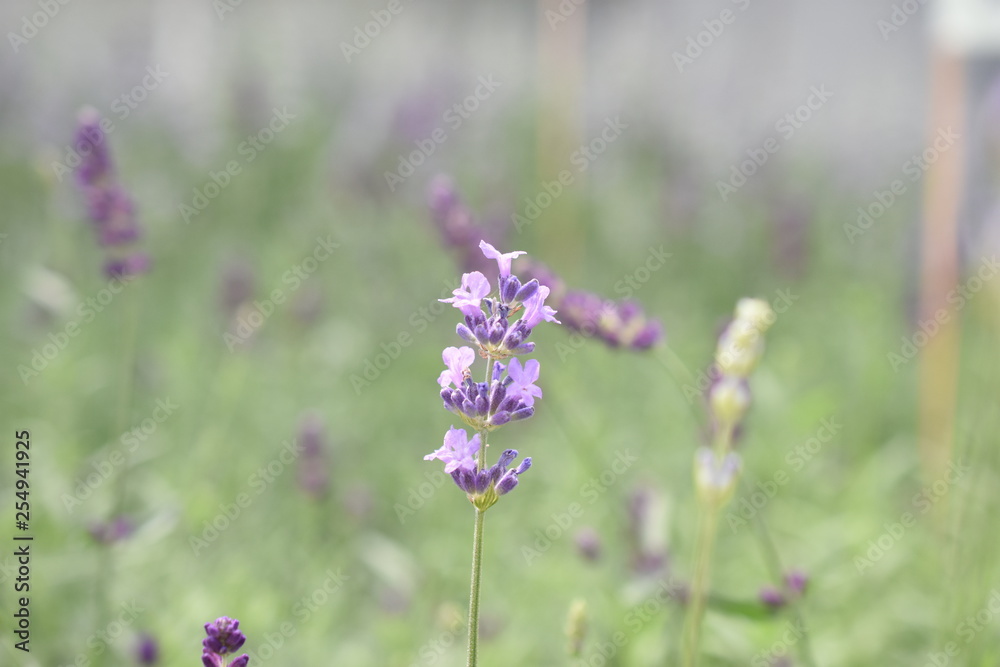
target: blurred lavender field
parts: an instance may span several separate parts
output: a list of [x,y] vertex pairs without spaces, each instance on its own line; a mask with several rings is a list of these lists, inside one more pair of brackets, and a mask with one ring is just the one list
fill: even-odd
[[[6,44],[0,63],[0,305],[4,318],[2,400],[7,439],[0,468],[3,665],[196,665],[206,621],[238,618],[250,664],[464,665],[472,509],[440,464],[422,460],[458,422],[439,396],[443,348],[463,345],[448,298],[466,271],[497,277],[478,241],[528,253],[513,270],[546,286],[561,321],[532,333],[544,396],[531,418],[505,427],[492,449],[518,448],[534,465],[486,523],[480,665],[679,665],[684,617],[691,600],[699,515],[692,465],[695,449],[713,436],[704,394],[714,384],[713,355],[739,298],[759,297],[777,314],[751,382],[752,405],[737,435],[743,479],[720,519],[702,639],[702,665],[995,665],[1000,659],[1000,578],[990,520],[998,508],[998,165],[1000,90],[993,25],[971,4],[904,0],[791,5],[750,0],[594,3],[322,2],[13,0],[0,6]],[[19,649],[15,506],[15,442],[25,430],[31,441],[30,653]],[[110,169],[85,178],[81,120],[113,160]],[[107,218],[137,224],[109,243]]]

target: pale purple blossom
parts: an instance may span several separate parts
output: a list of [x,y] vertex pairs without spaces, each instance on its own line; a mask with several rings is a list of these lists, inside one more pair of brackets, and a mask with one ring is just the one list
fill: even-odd
[[542,390],[534,384],[539,378],[540,364],[536,359],[527,360],[523,366],[518,358],[512,358],[507,368],[507,373],[512,382],[511,386],[507,392],[508,396],[515,392],[526,406],[531,407],[536,397],[542,398]]
[[425,456],[423,460],[431,460],[438,459],[445,463],[445,473],[451,474],[457,471],[476,469],[476,457],[480,448],[480,437],[478,433],[469,439],[465,429],[459,429],[452,426],[445,435],[442,447]]
[[480,241],[479,246],[486,258],[497,260],[500,278],[507,278],[511,273],[511,263],[514,258],[527,253],[524,251],[513,251],[509,253],[501,253],[490,244],[485,241]]
[[441,302],[450,303],[466,315],[473,315],[481,312],[481,300],[491,292],[490,283],[482,273],[475,271],[463,275],[461,287],[453,290],[453,297],[446,299],[440,299]]
[[438,379],[438,383],[442,388],[453,385],[457,388],[462,386],[466,374],[475,359],[475,351],[468,347],[448,347],[442,352],[442,357],[447,369],[441,373]]
[[549,294],[549,289],[544,286],[539,286],[532,296],[528,298],[525,304],[525,312],[522,319],[529,329],[533,328],[543,320],[556,323],[561,323],[555,317],[556,311],[550,307],[545,305],[545,300]]

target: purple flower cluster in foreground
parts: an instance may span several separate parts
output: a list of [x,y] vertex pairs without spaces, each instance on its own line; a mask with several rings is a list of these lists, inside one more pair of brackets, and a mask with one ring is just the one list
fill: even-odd
[[202,659],[204,667],[246,667],[249,660],[249,654],[244,654],[227,664],[224,656],[237,652],[246,641],[246,637],[239,629],[239,621],[228,617],[221,617],[212,623],[205,623],[205,629],[208,636],[203,641],[203,652]]
[[[531,458],[526,458],[516,469],[509,469],[518,454],[516,450],[506,449],[493,467],[485,467],[485,434],[510,422],[531,417],[534,412],[534,400],[542,397],[542,390],[534,383],[539,379],[540,365],[536,359],[523,362],[515,356],[532,352],[535,344],[527,340],[535,327],[543,321],[557,322],[554,310],[545,303],[550,290],[533,279],[523,284],[511,271],[511,261],[524,252],[501,253],[482,240],[479,246],[484,257],[495,260],[498,266],[497,289],[495,295],[488,279],[479,270],[464,274],[460,285],[446,301],[462,312],[464,322],[457,325],[456,334],[475,347],[447,347],[442,355],[446,368],[438,378],[443,405],[477,432],[470,440],[465,430],[452,427],[445,436],[442,447],[426,456],[425,460],[439,459],[445,463],[445,470],[478,508],[485,510],[517,485],[519,476],[531,466]],[[489,362],[483,382],[475,382],[471,369],[478,353]]]
[[136,220],[134,204],[131,197],[118,182],[109,153],[106,134],[102,128],[100,115],[91,107],[80,112],[74,143],[83,157],[75,175],[77,184],[84,196],[89,216],[94,226],[100,245],[107,249],[108,255],[103,270],[109,277],[134,275],[146,272],[151,264],[147,254],[135,250],[134,246],[141,236],[141,230]]
[[[595,337],[611,347],[643,350],[651,348],[663,338],[662,326],[658,321],[647,318],[641,306],[633,301],[616,301],[604,299],[593,293],[580,290],[567,290],[562,280],[542,263],[519,259],[523,266],[522,274],[549,291],[551,305],[560,311],[564,327],[588,337]],[[476,245],[482,237],[490,238],[461,199],[450,179],[440,175],[430,184],[428,198],[431,216],[438,228],[445,245],[457,250],[462,268],[470,272],[482,272],[483,258]]]

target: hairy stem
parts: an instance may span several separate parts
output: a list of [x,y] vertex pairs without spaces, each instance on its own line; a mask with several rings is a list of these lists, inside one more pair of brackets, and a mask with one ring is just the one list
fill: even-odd
[[475,521],[469,611],[468,634],[468,667],[475,667],[477,663],[479,627],[479,608],[482,562],[482,555],[484,520],[484,512],[477,508]]

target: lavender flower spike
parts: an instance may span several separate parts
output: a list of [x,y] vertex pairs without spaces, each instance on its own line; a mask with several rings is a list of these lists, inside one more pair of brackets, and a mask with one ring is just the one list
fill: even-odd
[[99,244],[109,250],[109,256],[105,263],[104,271],[107,276],[128,276],[146,272],[149,267],[149,259],[144,253],[131,251],[129,247],[140,239],[141,231],[136,219],[134,203],[128,193],[117,181],[100,115],[92,107],[80,111],[74,145],[83,157],[75,175],[77,184],[85,199],[89,216],[94,224]]
[[205,629],[208,636],[203,642],[203,652],[202,659],[204,667],[246,667],[249,660],[249,654],[244,654],[227,664],[224,656],[238,651],[246,641],[246,637],[239,629],[239,621],[228,617],[220,617],[214,623],[205,623]]

